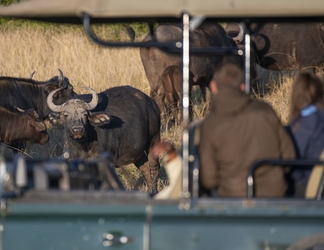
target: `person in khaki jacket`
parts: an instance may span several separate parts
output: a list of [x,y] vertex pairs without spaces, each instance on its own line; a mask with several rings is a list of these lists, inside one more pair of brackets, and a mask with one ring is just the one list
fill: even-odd
[[[211,102],[211,109],[209,114],[201,124],[199,152],[200,156],[200,180],[202,187],[208,190],[217,189],[218,196],[227,197],[245,197],[247,194],[247,187],[246,180],[248,170],[254,162],[265,158],[286,159],[291,159],[295,158],[295,150],[292,140],[275,113],[271,106],[264,102],[257,100],[252,100],[244,91],[244,76],[242,64],[237,62],[237,60],[228,60],[217,69],[210,84],[210,88],[213,94]],[[284,175],[284,169],[278,166],[264,166],[255,171],[256,193],[256,197],[280,197],[285,195],[287,187]]]

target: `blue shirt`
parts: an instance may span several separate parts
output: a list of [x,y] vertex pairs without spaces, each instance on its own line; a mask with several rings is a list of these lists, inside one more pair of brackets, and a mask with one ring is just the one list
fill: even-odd
[[324,110],[320,109],[313,105],[311,105],[304,108],[301,112],[299,116],[290,124],[290,128],[298,151],[299,158],[306,159],[318,159],[320,155],[324,148]]
[[[300,114],[289,126],[291,132],[293,137],[297,152],[299,158],[304,159],[318,159],[320,155],[324,148],[324,110],[320,109],[313,105],[305,107]],[[292,178],[297,181],[306,185],[311,171],[310,169],[294,169],[292,172]]]

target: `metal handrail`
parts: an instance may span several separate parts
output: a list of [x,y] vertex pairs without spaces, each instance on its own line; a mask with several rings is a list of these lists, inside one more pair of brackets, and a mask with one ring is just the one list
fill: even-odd
[[247,198],[255,198],[255,186],[254,173],[259,167],[264,166],[269,166],[292,167],[307,168],[311,168],[315,165],[324,165],[324,161],[320,160],[313,160],[308,159],[302,160],[287,160],[269,159],[265,159],[256,162],[252,165],[248,172],[247,179],[246,178],[247,186]]
[[[146,47],[146,48],[150,47],[154,47],[158,48],[167,53],[178,54],[183,54],[183,41],[164,42],[160,42],[155,39],[157,38],[151,39],[154,41],[142,42],[118,42],[106,41],[98,38],[92,30],[91,25],[91,18],[89,14],[83,12],[83,19],[82,17],[83,25],[86,34],[92,41],[101,46],[108,47],[113,47],[117,48],[130,47],[135,48]],[[226,54],[243,55],[243,50],[235,48],[208,47],[210,48],[189,48],[190,54],[194,54],[198,56],[215,55]]]
[[[216,47],[200,48],[191,48],[189,43],[190,17],[189,13],[184,12],[182,15],[183,35],[183,41],[165,42],[158,42],[156,38],[153,37],[152,42],[112,42],[99,39],[94,33],[91,28],[91,18],[89,14],[83,12],[83,25],[85,32],[90,39],[99,45],[109,47],[131,47],[135,48],[144,47],[155,47],[160,49],[165,52],[170,53],[181,54],[183,58],[183,76],[182,117],[183,133],[182,140],[183,188],[182,198],[179,207],[186,209],[190,209],[190,200],[191,194],[189,188],[189,182],[188,178],[189,172],[189,134],[188,132],[189,118],[189,65],[190,55],[196,55],[200,56],[222,54],[245,55],[245,76],[246,92],[249,93],[250,89],[250,64],[251,60],[249,20],[244,20],[245,34],[245,46],[244,51],[237,48],[220,48]],[[152,25],[150,25],[150,34],[153,35]]]
[[250,29],[250,25],[249,20],[245,20],[245,22],[240,23],[243,25],[244,29],[245,42],[244,47],[244,52],[245,58],[244,69],[245,79],[244,77],[245,83],[245,91],[248,95],[250,92],[250,88],[251,72],[250,67],[251,69],[251,42]]

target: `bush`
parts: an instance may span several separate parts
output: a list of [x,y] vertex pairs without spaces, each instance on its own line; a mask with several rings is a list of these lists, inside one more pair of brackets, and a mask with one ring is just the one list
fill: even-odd
[[15,3],[22,1],[20,0],[0,0],[0,5],[4,5],[5,6]]
[[[30,20],[26,20],[10,18],[0,18],[0,25],[5,25],[5,27],[1,27],[1,29],[9,29],[17,27],[27,27],[25,28],[33,27],[37,29],[41,28],[41,29],[45,30],[52,29],[62,29],[62,23],[61,25],[44,22]],[[115,41],[120,41],[122,36],[124,36],[125,30],[122,24],[112,24],[114,25],[109,25],[102,29],[108,29],[110,33],[110,37],[113,37]],[[132,26],[136,34],[136,38],[141,38],[143,35],[148,33],[148,25],[145,23],[133,23]],[[27,0],[0,0],[0,6],[6,6]],[[73,27],[80,28],[80,26],[67,25],[63,25],[63,30],[72,26]]]

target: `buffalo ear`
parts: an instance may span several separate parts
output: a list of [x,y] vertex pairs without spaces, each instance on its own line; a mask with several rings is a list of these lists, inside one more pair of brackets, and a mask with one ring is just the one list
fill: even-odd
[[101,126],[107,124],[111,123],[110,122],[110,118],[107,114],[102,112],[97,112],[99,113],[94,113],[90,114],[88,118],[92,126]]
[[46,125],[42,122],[40,122],[32,120],[31,123],[30,123],[32,127],[33,127],[38,131],[45,131],[46,129]]
[[52,125],[55,125],[62,124],[61,116],[60,113],[50,112],[48,116],[48,119]]
[[[57,84],[48,84],[45,88],[46,97],[50,92],[51,92],[57,89],[58,88]],[[56,92],[53,96],[55,98],[57,98],[59,96],[61,91]]]
[[23,113],[27,112],[26,111],[18,107],[15,107],[19,112]]
[[324,23],[321,23],[320,26],[321,31],[324,32]]
[[[60,87],[55,83],[50,83],[52,84],[47,84],[47,86],[45,88],[45,93],[47,97],[51,92],[58,89]],[[62,91],[60,90],[56,92],[53,96],[54,98],[58,98],[61,95]]]

